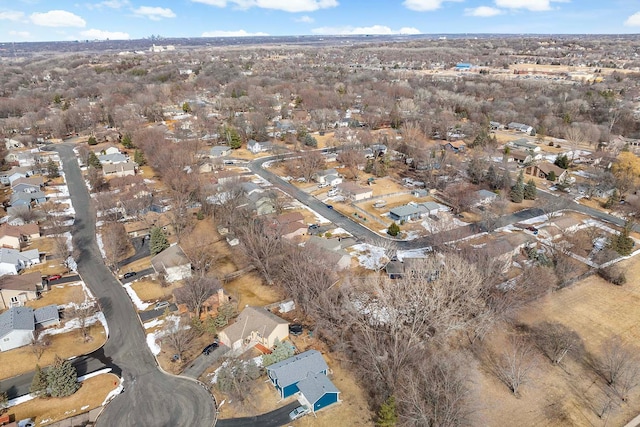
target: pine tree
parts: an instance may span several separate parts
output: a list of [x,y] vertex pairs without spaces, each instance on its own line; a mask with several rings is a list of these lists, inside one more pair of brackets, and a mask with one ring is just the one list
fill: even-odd
[[129,149],[134,148],[131,137],[129,134],[125,134],[122,138],[121,142],[124,148],[125,148]]
[[616,235],[611,237],[609,241],[609,248],[615,251],[619,254],[623,256],[630,255],[633,250],[634,244],[633,238],[628,237],[631,231],[633,226],[633,222],[627,221],[622,231],[621,231]]
[[271,354],[266,354],[262,356],[262,362],[265,367],[279,362],[287,359],[293,356],[295,352],[295,348],[290,343],[286,342],[281,342],[277,337],[274,343],[274,348]]
[[150,252],[152,256],[154,256],[161,252],[170,246],[166,236],[162,229],[159,227],[152,227],[150,235]]
[[400,229],[399,225],[394,222],[388,228],[387,233],[392,236],[396,236],[400,233]]
[[563,155],[558,155],[555,160],[554,164],[563,169],[567,169],[568,168],[570,164],[570,160],[569,160],[567,155],[565,154]]
[[396,404],[394,396],[390,396],[381,406],[378,412],[378,416],[376,422],[376,427],[392,427],[396,426],[398,418],[397,413]]
[[39,365],[36,365],[36,371],[31,384],[29,391],[29,393],[37,397],[41,397],[47,395],[47,389],[48,385],[47,380],[47,374],[41,369]]
[[146,164],[146,160],[143,153],[139,150],[135,150],[134,155],[134,162],[138,164],[140,166],[142,166]]
[[56,178],[60,176],[58,164],[51,159],[46,163],[47,173],[48,177],[52,178]]
[[230,127],[226,127],[225,130],[225,136],[228,144],[231,149],[238,149],[242,146],[242,141],[235,128]]
[[77,372],[69,360],[63,359],[56,355],[53,365],[47,370],[47,383],[50,396],[55,397],[64,397],[72,395],[78,390],[79,386],[77,379]]
[[504,190],[511,188],[512,184],[512,179],[508,169],[506,167],[500,181],[500,185]]
[[484,178],[485,180],[492,189],[497,189],[500,187],[499,178],[493,165],[490,165],[488,169]]
[[534,180],[530,179],[524,188],[524,199],[527,200],[535,200],[537,196],[537,188]]
[[515,203],[522,203],[524,196],[524,182],[523,171],[521,170],[519,174],[515,185],[511,189],[511,201]]
[[87,141],[89,146],[97,145],[97,140],[94,136],[90,136]]
[[90,152],[88,160],[88,166],[92,167],[96,169],[102,169],[102,165],[99,160],[97,156],[94,152]]
[[552,182],[556,180],[556,178],[557,178],[555,173],[552,169],[547,176],[547,180]]

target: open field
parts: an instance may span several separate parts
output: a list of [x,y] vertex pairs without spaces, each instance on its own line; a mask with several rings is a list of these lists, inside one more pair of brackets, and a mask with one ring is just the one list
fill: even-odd
[[52,285],[50,290],[42,293],[40,298],[36,300],[26,302],[25,305],[34,308],[40,308],[52,304],[63,305],[73,301],[78,298],[82,289],[82,285],[72,285],[66,284],[56,285]]
[[158,281],[147,279],[149,278],[144,278],[132,283],[131,286],[141,300],[147,302],[154,302],[160,300],[166,300],[171,298],[173,291],[180,285],[175,283],[163,288]]
[[[512,396],[508,389],[491,374],[485,371],[480,382],[483,414],[487,425],[494,426],[512,425],[529,426],[589,425],[593,426],[622,425],[640,412],[640,389],[631,390],[627,403],[622,403],[618,398],[608,417],[601,419],[597,415],[606,403],[604,398],[605,382],[591,367],[588,359],[568,359],[560,366],[554,366],[540,354],[530,381],[522,387],[522,392],[519,398]],[[547,296],[531,304],[520,312],[517,321],[529,326],[545,321],[560,323],[574,330],[582,337],[586,352],[596,360],[600,357],[602,343],[614,334],[620,335],[625,342],[637,344],[640,338],[640,330],[637,326],[640,321],[640,313],[637,308],[640,304],[640,281],[634,279],[640,276],[640,258],[636,257],[619,263],[630,282],[620,287],[608,283],[597,276],[592,276],[570,287]],[[496,331],[487,339],[495,349],[505,341],[504,331]],[[495,410],[495,401],[500,401],[500,411]]]
[[105,331],[101,323],[97,323],[89,327],[89,334],[93,339],[88,342],[83,342],[78,329],[64,334],[50,336],[51,345],[47,346],[39,361],[33,351],[30,345],[15,349],[3,352],[0,365],[0,378],[8,378],[28,372],[33,371],[38,363],[42,368],[52,364],[56,355],[65,358],[87,354],[101,347],[106,341]]
[[16,420],[20,420],[30,418],[36,422],[36,425],[47,425],[66,418],[70,416],[80,414],[101,406],[108,394],[118,386],[119,382],[118,377],[112,374],[102,374],[83,381],[82,386],[76,393],[71,396],[64,398],[36,399],[11,407],[8,411],[9,414],[13,414]]
[[240,309],[246,305],[255,306],[264,306],[281,300],[282,296],[275,287],[271,287],[264,285],[262,280],[257,272],[251,272],[224,285],[224,289],[226,293],[234,298],[237,302],[237,307]]

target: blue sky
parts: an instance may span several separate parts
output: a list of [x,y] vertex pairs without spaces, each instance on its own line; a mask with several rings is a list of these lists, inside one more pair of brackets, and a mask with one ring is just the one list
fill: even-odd
[[546,34],[555,33],[640,33],[640,0],[171,0],[104,0],[100,1],[66,0],[0,0],[0,41],[32,41],[114,39],[134,39],[157,35],[168,37],[180,37],[261,35],[359,34],[507,33],[511,34],[530,33]]

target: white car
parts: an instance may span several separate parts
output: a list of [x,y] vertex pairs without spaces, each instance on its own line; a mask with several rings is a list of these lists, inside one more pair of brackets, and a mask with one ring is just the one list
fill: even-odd
[[290,420],[294,420],[301,417],[305,415],[310,411],[308,407],[306,406],[299,406],[291,412],[290,412],[289,416]]

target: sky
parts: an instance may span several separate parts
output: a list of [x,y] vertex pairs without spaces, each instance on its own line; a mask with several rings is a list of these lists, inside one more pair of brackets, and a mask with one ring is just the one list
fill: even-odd
[[401,34],[453,34],[476,33],[529,34],[617,34],[640,33],[640,0],[104,0],[100,1],[66,0],[0,0],[0,42],[85,40],[108,39],[138,39],[156,35],[167,37],[210,37],[287,35]]

